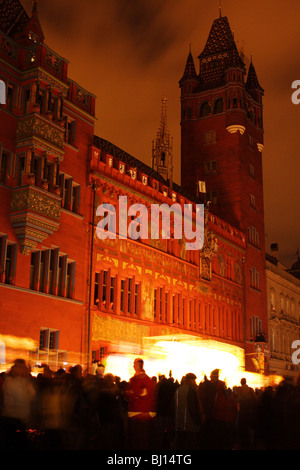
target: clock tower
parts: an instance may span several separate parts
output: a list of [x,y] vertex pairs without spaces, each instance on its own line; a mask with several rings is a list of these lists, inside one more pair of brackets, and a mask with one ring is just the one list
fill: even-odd
[[267,333],[267,314],[265,268],[265,242],[262,163],[263,137],[263,112],[262,99],[264,92],[258,80],[252,57],[246,67],[243,55],[239,53],[227,17],[222,17],[220,12],[220,17],[214,20],[204,48],[198,57],[199,63],[199,72],[197,72],[191,51],[189,51],[183,75],[179,82],[181,93],[181,186],[196,194],[200,181],[205,182],[206,200],[209,204],[210,212],[244,233],[247,240],[247,246],[244,267],[245,299],[245,320],[244,328],[247,362],[251,362],[251,353],[255,339]]

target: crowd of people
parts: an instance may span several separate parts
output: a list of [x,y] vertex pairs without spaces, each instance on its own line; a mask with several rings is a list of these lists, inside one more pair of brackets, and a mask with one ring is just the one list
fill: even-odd
[[189,372],[179,382],[170,376],[149,377],[144,368],[143,359],[137,358],[134,362],[135,373],[128,382],[106,372],[103,364],[94,364],[91,373],[85,373],[80,365],[73,366],[68,370],[60,369],[54,372],[45,363],[41,372],[35,376],[23,359],[17,359],[11,368],[0,375],[0,449],[5,450],[23,449],[54,450],[146,450],[164,451],[221,450],[283,450],[300,449],[300,378],[292,383],[283,380],[278,386],[255,389],[249,387],[245,379],[230,389],[219,377],[219,369],[214,370],[198,384],[196,374]]

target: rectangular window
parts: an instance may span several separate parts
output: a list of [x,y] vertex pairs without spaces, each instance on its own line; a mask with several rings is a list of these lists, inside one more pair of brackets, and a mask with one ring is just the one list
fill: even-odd
[[255,196],[251,194],[250,195],[250,206],[253,208],[257,207],[256,206]]
[[48,328],[41,328],[39,340],[38,361],[49,365],[51,369],[58,369],[63,364],[67,362],[67,351],[59,350],[59,341],[60,331],[56,329]]
[[99,289],[100,277],[100,273],[98,272],[95,273],[94,290],[94,305],[98,305],[99,299]]
[[58,296],[62,296],[63,295],[63,291],[65,284],[65,271],[66,261],[66,257],[62,255],[59,256],[58,269],[58,273],[57,294]]
[[12,284],[12,279],[14,276],[14,266],[16,254],[16,246],[17,245],[8,243],[6,248],[5,269],[5,283],[8,284]]
[[0,165],[0,183],[6,183],[6,180],[9,168],[9,155],[8,153],[3,151],[1,156]]
[[274,292],[270,292],[270,309],[274,311],[275,311],[275,305],[276,307],[275,300],[275,294]]
[[47,349],[48,341],[48,330],[44,329],[43,329],[41,330],[40,330],[39,347],[40,350],[45,350]]
[[12,111],[14,95],[14,87],[12,85],[8,85],[7,90],[6,107],[6,109],[10,112]]
[[66,297],[69,298],[73,298],[74,291],[75,271],[75,263],[74,261],[70,261],[68,260],[67,264],[66,283]]
[[41,292],[68,298],[73,298],[75,283],[75,262],[68,259],[67,255],[60,255],[58,249],[50,249],[46,250],[36,251],[31,253],[29,288],[33,290],[37,290]]
[[75,213],[78,213],[79,211],[80,193],[80,185],[73,183],[72,191],[71,206],[71,211]]
[[51,350],[56,350],[58,349],[59,337],[59,330],[44,328],[40,330],[39,347],[39,349],[44,351]]
[[132,280],[130,277],[128,280],[128,286],[127,303],[127,309],[128,313],[131,313],[132,308],[131,305],[132,287]]
[[[99,273],[95,273],[94,296],[94,304],[100,308],[105,311],[113,311],[115,307],[115,296],[116,294],[115,289],[117,284],[115,277],[111,276],[110,270],[104,270]],[[124,309],[124,295],[121,294],[122,298],[121,300]],[[121,282],[121,288],[123,285],[121,280]]]
[[66,178],[65,176],[64,181],[63,192],[63,196],[64,208],[69,209],[71,208],[72,192],[72,179],[70,178]]
[[45,292],[46,288],[46,284],[47,276],[46,272],[47,266],[46,264],[47,260],[47,254],[45,251],[41,251],[40,258],[40,263],[39,282],[39,290],[43,292]]
[[72,145],[75,145],[76,129],[76,121],[69,118],[67,118],[66,138],[66,142]]
[[55,167],[53,163],[46,160],[45,159],[44,168],[44,179],[48,181],[49,185],[53,186],[54,184],[54,179]]
[[[121,279],[120,292],[120,309],[121,313],[122,313],[134,316],[138,316],[140,309],[140,284],[136,282],[134,278],[129,278],[125,279]],[[113,283],[111,285],[111,290],[113,288],[113,294],[115,297],[115,284],[116,286],[115,278],[110,278],[113,279]],[[111,309],[115,310],[113,305],[111,303]]]
[[42,178],[42,158],[39,157],[33,154],[32,153],[31,161],[31,165],[30,172],[34,174],[35,176],[35,180],[36,182],[41,180]]
[[210,131],[208,131],[204,133],[204,143],[207,144],[211,144],[216,142],[217,140],[216,135],[216,131],[214,130]]
[[250,283],[251,287],[256,288],[254,289],[259,289],[260,286],[259,273],[255,267],[254,267],[250,269]]
[[125,306],[125,281],[123,278],[121,281],[120,304],[120,308],[121,312],[124,312]]
[[169,298],[169,293],[167,292],[165,292],[165,304],[164,311],[165,309],[164,314],[164,321],[167,322],[168,320],[168,314]]
[[101,300],[103,309],[104,308],[106,308],[107,292],[108,274],[108,273],[105,269],[102,273],[102,295]]
[[111,311],[112,310],[114,309],[115,289],[115,277],[111,277],[110,280],[110,303],[109,307]]
[[17,252],[17,244],[8,241],[8,237],[5,235],[0,235],[0,282],[8,284],[13,284],[16,272]]
[[159,292],[159,320],[162,321],[163,307],[163,289],[164,288],[160,287]]
[[248,242],[253,245],[257,247],[261,246],[260,245],[260,239],[259,234],[254,226],[249,226],[248,229]]
[[24,156],[20,156],[17,160],[16,173],[17,186],[18,184],[19,186],[23,184],[23,179],[25,172],[25,158]]
[[251,316],[253,317],[250,317],[250,326],[251,336],[254,340],[258,337],[257,336],[262,334],[262,321],[259,317],[255,316]]
[[169,294],[170,293],[166,292],[164,287],[154,288],[154,319],[160,322],[167,322],[168,320],[169,298]]
[[254,146],[254,140],[253,136],[249,135],[248,136],[248,143],[251,148],[255,147]]
[[206,173],[216,172],[217,164],[218,163],[214,160],[210,161],[208,161],[204,163],[204,168]]
[[175,295],[173,295],[172,298],[172,323],[175,323]]
[[135,284],[135,289],[134,306],[134,313],[137,317],[138,314],[139,300],[139,284]]
[[30,102],[30,88],[27,88],[23,90],[23,114],[27,114]]
[[30,269],[30,273],[29,288],[33,290],[35,289],[35,282],[36,264],[36,254],[35,252],[31,252],[31,258]]
[[78,213],[80,204],[80,185],[74,182],[72,178],[60,172],[58,179],[58,185],[60,186],[63,205],[64,208],[73,212]]
[[57,349],[57,332],[55,331],[50,331],[49,340],[49,349],[54,350],[52,349]]
[[51,249],[50,252],[50,262],[49,266],[48,283],[48,293],[54,295],[56,292],[57,269],[58,265],[58,259],[59,253],[58,249]]
[[40,107],[40,111],[41,113],[45,113],[46,111],[46,99],[44,90],[38,90],[37,97],[37,103]]

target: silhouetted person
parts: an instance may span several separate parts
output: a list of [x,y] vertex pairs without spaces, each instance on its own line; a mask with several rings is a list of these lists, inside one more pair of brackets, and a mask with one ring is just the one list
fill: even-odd
[[245,377],[241,379],[241,386],[237,390],[238,412],[238,429],[239,445],[241,449],[249,449],[253,447],[254,441],[254,436],[257,414],[257,410],[258,400],[253,389],[247,385]]
[[30,372],[23,359],[17,359],[11,369],[6,375],[3,383],[2,392],[3,393],[1,418],[4,443],[4,449],[24,449],[27,445],[26,431],[32,423],[32,408],[36,393]]
[[217,391],[222,389],[224,386],[224,382],[219,379],[219,369],[214,369],[211,373],[209,381],[205,375],[204,381],[199,384],[198,391],[201,402],[203,407],[204,413],[204,421],[203,428],[201,434],[201,448],[208,449],[217,449],[217,436],[215,431],[216,423],[215,424],[216,413],[215,402]]
[[201,425],[203,414],[202,408],[197,391],[196,379],[196,375],[192,373],[188,373],[183,379],[181,385],[176,390],[174,396],[174,416],[175,438],[175,448],[179,450],[195,450],[199,449],[199,441]]

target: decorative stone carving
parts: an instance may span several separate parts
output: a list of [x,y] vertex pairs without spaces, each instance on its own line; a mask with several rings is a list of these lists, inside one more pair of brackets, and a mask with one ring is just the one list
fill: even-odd
[[61,198],[54,194],[46,192],[39,188],[30,186],[18,188],[13,189],[11,203],[10,218],[19,242],[22,254],[27,254],[40,243],[50,235],[52,235],[58,228],[60,224]]
[[29,137],[37,137],[42,139],[63,150],[64,142],[64,130],[52,123],[46,121],[40,116],[36,115],[32,115],[26,119],[22,119],[18,122],[17,135],[17,141],[23,140]]

